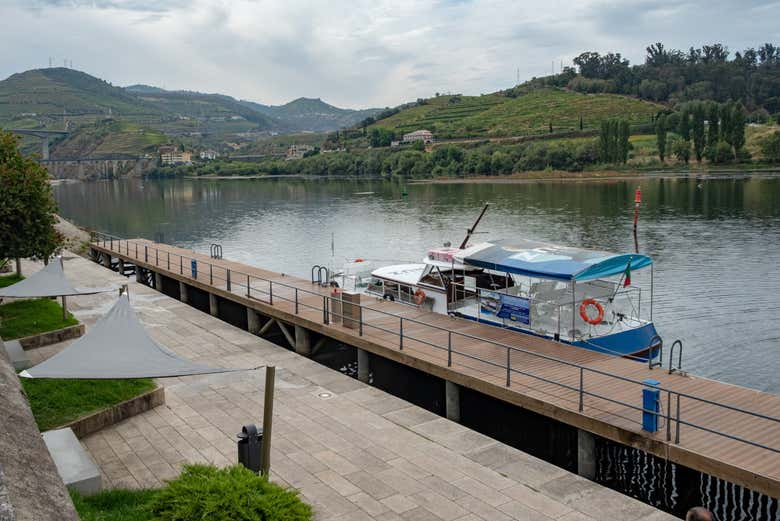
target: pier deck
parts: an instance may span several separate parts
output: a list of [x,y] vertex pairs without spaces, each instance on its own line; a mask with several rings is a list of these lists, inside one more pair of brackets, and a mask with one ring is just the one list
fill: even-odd
[[[125,240],[107,239],[91,244],[93,249],[251,308],[263,315],[304,328],[555,419],[578,428],[773,497],[780,497],[780,397],[696,376],[668,372],[662,368],[649,369],[647,365],[477,323],[428,312],[415,307],[364,296],[355,320],[341,319],[330,290],[302,279],[142,239]],[[641,382],[648,377],[661,381],[661,429],[654,434],[641,430]],[[197,260],[198,276],[193,278],[190,262]]]

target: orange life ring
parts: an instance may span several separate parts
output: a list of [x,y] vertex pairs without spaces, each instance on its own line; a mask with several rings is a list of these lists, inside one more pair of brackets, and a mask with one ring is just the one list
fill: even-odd
[[426,294],[423,290],[418,288],[415,292],[413,296],[414,300],[416,304],[420,305],[424,302],[426,298]]
[[365,260],[361,258],[358,258],[354,260],[354,263],[360,263],[365,262]]
[[[583,300],[579,308],[579,312],[582,319],[586,322],[590,324],[595,325],[601,323],[604,317],[604,310],[601,304],[595,300],[591,298]],[[597,311],[597,316],[594,318],[592,318],[588,315],[587,310],[589,306],[594,306]]]
[[332,288],[331,295],[335,297],[339,296],[342,292],[341,288],[337,287],[339,286],[335,286]]

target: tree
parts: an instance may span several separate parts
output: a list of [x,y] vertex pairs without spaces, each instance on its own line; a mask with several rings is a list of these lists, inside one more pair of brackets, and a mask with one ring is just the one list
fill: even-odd
[[657,145],[659,157],[662,163],[665,159],[666,143],[667,134],[666,121],[666,115],[662,114],[656,121],[656,129]]
[[708,118],[707,145],[711,147],[715,146],[720,138],[719,129],[719,120],[720,114],[718,105],[715,103],[709,103]]
[[776,131],[764,139],[761,143],[761,149],[764,160],[768,162],[776,163],[780,163],[780,131]]
[[690,141],[683,139],[677,138],[679,139],[675,139],[672,145],[672,151],[675,155],[678,160],[688,163],[690,158],[690,148],[691,146]]
[[688,107],[684,106],[681,111],[679,118],[678,128],[678,132],[684,140],[689,141],[690,139],[690,111]]
[[627,163],[629,148],[630,126],[628,120],[620,120],[619,127],[619,160],[623,163]]
[[732,145],[731,141],[732,135],[731,136],[732,128],[731,122],[732,106],[730,103],[720,105],[720,138],[730,145]]
[[697,103],[693,109],[692,130],[692,134],[694,151],[696,156],[697,162],[701,162],[705,146],[705,134],[704,130],[705,112],[704,107],[701,103]]
[[580,114],[579,121],[579,130],[582,131],[583,129],[583,118]]
[[735,105],[734,104],[730,118],[731,125],[730,134],[730,141],[735,151],[735,155],[739,155],[740,150],[745,146],[745,113],[744,108],[741,103],[739,103]]
[[62,239],[54,227],[56,207],[47,171],[32,159],[23,157],[17,147],[18,141],[13,134],[0,131],[0,257],[16,258],[17,270],[21,273],[20,258],[30,257],[47,261],[61,247]]

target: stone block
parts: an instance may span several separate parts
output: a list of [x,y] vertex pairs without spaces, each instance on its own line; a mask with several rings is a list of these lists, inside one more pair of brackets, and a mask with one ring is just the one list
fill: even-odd
[[18,340],[2,342],[11,361],[15,371],[21,371],[28,368],[32,365],[29,358],[22,347]]
[[70,428],[65,428],[43,432],[43,439],[54,461],[59,474],[66,486],[70,487],[84,494],[97,493],[102,487],[102,481],[100,471],[98,467],[80,443]]

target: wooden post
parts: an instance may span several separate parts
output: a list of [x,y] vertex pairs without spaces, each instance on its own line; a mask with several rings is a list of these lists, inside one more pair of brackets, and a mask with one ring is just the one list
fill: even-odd
[[267,366],[266,371],[263,418],[263,433],[262,456],[262,463],[261,474],[267,477],[270,475],[270,465],[271,445],[273,406],[275,378],[275,366]]

